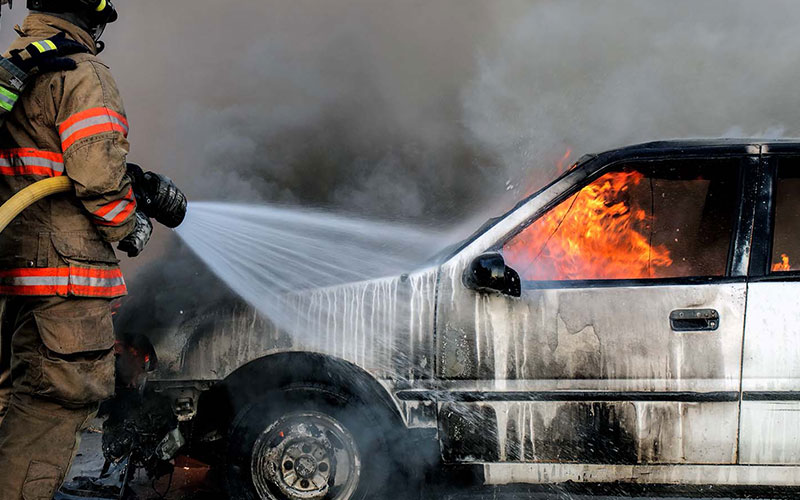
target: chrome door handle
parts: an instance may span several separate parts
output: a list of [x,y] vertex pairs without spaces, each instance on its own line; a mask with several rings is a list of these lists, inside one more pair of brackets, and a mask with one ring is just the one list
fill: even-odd
[[713,331],[717,330],[719,326],[720,318],[718,311],[711,309],[682,309],[671,312],[669,317],[672,330],[677,332],[698,331]]

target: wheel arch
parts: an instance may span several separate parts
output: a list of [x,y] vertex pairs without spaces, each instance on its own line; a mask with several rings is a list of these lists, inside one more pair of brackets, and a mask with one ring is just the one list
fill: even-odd
[[217,428],[228,424],[239,410],[246,405],[273,390],[304,382],[320,383],[337,387],[365,403],[381,411],[384,417],[394,420],[395,425],[406,427],[398,404],[383,385],[372,375],[362,368],[348,361],[319,353],[298,351],[272,354],[250,361],[233,372],[204,394],[199,401],[198,410],[198,417],[210,425],[209,418],[215,419]]

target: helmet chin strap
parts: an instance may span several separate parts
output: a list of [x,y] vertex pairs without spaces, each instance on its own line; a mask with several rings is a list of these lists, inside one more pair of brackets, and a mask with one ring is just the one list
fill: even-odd
[[94,41],[96,49],[96,53],[99,54],[104,51],[105,47],[105,43],[100,40],[107,26],[108,22],[101,22],[93,25],[89,30],[90,35]]
[[107,23],[98,24],[93,26],[89,31],[93,39],[96,43],[100,43],[100,39],[106,28]]

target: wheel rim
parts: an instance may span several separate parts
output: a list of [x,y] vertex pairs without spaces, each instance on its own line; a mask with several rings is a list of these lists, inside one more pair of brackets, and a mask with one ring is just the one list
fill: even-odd
[[334,417],[318,412],[299,412],[285,415],[264,431],[257,440],[253,448],[251,464],[252,482],[260,499],[313,500],[329,499],[336,500],[347,500],[355,493],[360,479],[361,461],[354,438]]

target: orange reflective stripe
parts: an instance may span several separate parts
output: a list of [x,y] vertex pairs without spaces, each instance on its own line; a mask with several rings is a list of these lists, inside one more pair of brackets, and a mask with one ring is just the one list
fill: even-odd
[[58,295],[62,296],[71,295],[87,297],[105,297],[110,298],[117,297],[127,294],[127,289],[120,268],[103,269],[74,266],[59,268],[25,268],[5,270],[0,271],[0,294],[12,295],[43,296]]
[[69,290],[69,268],[27,268],[0,271],[0,293],[11,295],[67,295]]
[[93,108],[73,114],[73,115],[59,126],[59,133],[63,133],[81,121],[86,119],[104,115],[114,118],[123,125],[127,130],[128,126],[127,119],[119,113],[109,108],[103,107],[96,107],[98,108]]
[[130,187],[129,190],[123,199],[108,203],[93,213],[97,223],[101,225],[114,226],[121,224],[135,209],[136,205],[132,189]]
[[73,115],[59,126],[59,133],[61,137],[62,145],[62,150],[65,151],[77,141],[83,138],[106,132],[114,131],[119,132],[126,136],[129,128],[127,119],[119,113],[111,109],[103,107],[99,107],[83,111]]
[[16,149],[6,149],[0,150],[0,175],[14,176],[19,175],[28,175],[50,177],[56,177],[64,174],[63,156],[61,154],[38,150],[30,148],[20,148]]

